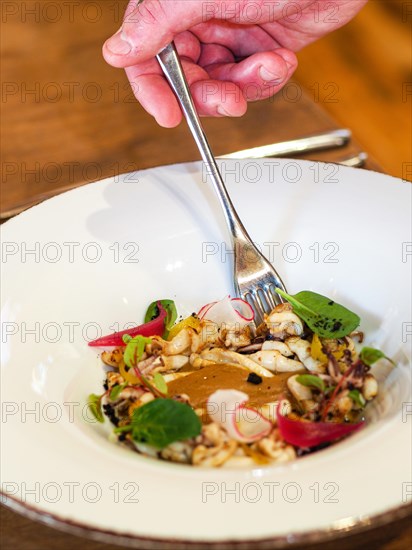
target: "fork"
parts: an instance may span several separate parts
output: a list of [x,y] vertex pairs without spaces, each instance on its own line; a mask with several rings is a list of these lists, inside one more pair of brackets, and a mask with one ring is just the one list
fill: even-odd
[[219,199],[231,234],[234,253],[234,286],[236,295],[249,303],[255,313],[255,320],[257,325],[261,323],[265,313],[269,313],[278,304],[284,301],[276,292],[275,287],[287,292],[279,275],[270,263],[255,246],[240,219],[229,196],[218,167],[199,119],[181,63],[173,42],[158,54],[157,58],[164,73],[179,102],[193,136]]

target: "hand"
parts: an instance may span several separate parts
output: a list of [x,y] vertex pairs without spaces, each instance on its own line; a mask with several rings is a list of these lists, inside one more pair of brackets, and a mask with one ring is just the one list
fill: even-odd
[[116,67],[124,67],[136,97],[145,109],[164,127],[174,127],[180,123],[182,116],[178,103],[165,78],[155,57],[170,41],[174,40],[197,108],[201,115],[214,116],[241,116],[247,111],[247,102],[267,98],[278,92],[287,82],[297,67],[296,51],[348,22],[368,0],[144,0],[130,0],[121,29],[104,43],[103,54],[107,62]]

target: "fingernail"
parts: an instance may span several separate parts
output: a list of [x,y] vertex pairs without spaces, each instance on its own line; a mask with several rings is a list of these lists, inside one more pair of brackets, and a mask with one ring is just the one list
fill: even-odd
[[260,76],[264,82],[270,82],[274,84],[282,82],[284,79],[284,77],[272,72],[268,70],[264,67],[262,66],[259,71]]
[[107,41],[107,47],[113,54],[118,55],[125,55],[129,54],[132,48],[130,43],[126,40],[121,37],[121,30],[114,35]]
[[295,65],[287,61],[285,61],[287,66],[288,71],[295,66]]
[[217,108],[217,113],[222,116],[231,116],[220,104]]

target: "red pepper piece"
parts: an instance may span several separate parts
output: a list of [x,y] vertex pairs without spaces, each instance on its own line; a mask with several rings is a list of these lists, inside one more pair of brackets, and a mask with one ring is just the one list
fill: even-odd
[[89,346],[96,347],[110,347],[125,346],[123,340],[123,336],[127,334],[133,337],[139,335],[150,337],[155,335],[162,336],[165,329],[165,323],[167,315],[167,312],[160,302],[157,302],[157,306],[159,310],[159,315],[151,321],[133,328],[110,334],[97,339],[88,343]]
[[354,423],[355,424],[324,422],[309,422],[298,420],[292,420],[281,414],[278,406],[277,415],[278,426],[282,436],[285,441],[293,445],[304,448],[308,448],[315,447],[323,443],[330,442],[343,437],[358,430],[364,426],[364,422]]

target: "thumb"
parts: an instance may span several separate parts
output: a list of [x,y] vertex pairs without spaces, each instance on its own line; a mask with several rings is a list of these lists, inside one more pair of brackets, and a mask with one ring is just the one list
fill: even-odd
[[119,31],[107,40],[103,47],[103,54],[106,61],[116,67],[128,67],[149,60],[157,54],[180,33],[199,23],[207,21],[213,17],[214,13],[210,8],[210,3],[199,0],[131,0],[127,8],[122,26]]

